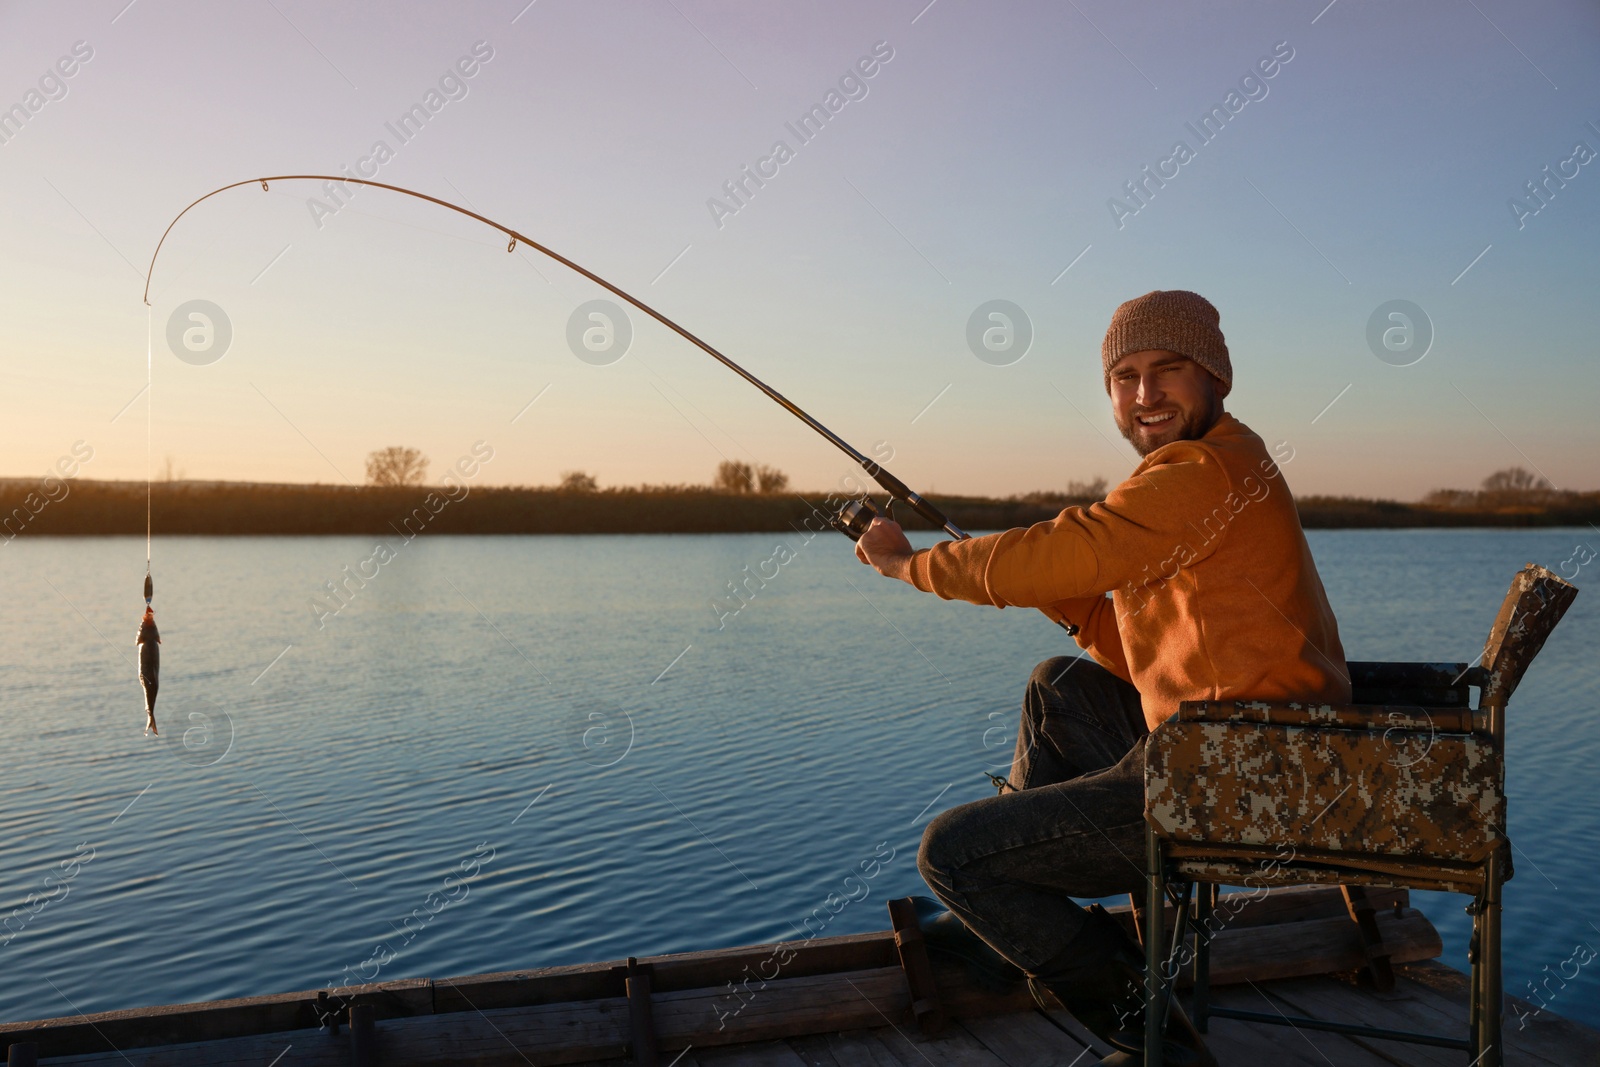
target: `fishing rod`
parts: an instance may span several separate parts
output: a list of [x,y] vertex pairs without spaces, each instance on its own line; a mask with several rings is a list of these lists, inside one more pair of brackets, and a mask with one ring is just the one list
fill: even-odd
[[[276,174],[267,178],[255,178],[214,189],[186,207],[169,223],[150,259],[150,268],[144,276],[144,302],[150,303],[150,280],[155,274],[155,263],[175,225],[196,206],[227,190],[259,183],[263,193],[274,181],[332,181],[389,190],[443,207],[492,227],[508,237],[506,252],[517,251],[518,243],[530,246],[645,313],[767,395],[855,462],[890,496],[890,510],[897,499],[960,542],[971,536],[915,491],[820,422],[768,384],[640,299],[545,245],[483,214],[413,189],[360,178],[342,178],[333,174]],[[878,512],[869,500],[849,501],[834,518],[834,524],[856,542]]]
[[[611,282],[514,229],[474,211],[438,197],[396,185],[346,176],[300,174],[270,176],[230,183],[205,194],[189,204],[171,221],[158,243],[147,272],[144,299],[147,307],[154,268],[164,241],[177,224],[192,208],[218,194],[255,183],[267,192],[271,182],[316,181],[367,186],[406,195],[456,212],[493,228],[508,237],[507,253],[514,252],[519,242],[538,251],[617,296],[719,361],[810,427],[860,466],[889,496],[882,513],[866,495],[847,502],[828,520],[853,540],[858,540],[879,514],[892,516],[893,502],[900,499],[924,519],[959,541],[971,536],[885,468],[849,444],[815,418],[700,337]],[[1062,622],[1069,633],[1076,633],[1076,626]]]

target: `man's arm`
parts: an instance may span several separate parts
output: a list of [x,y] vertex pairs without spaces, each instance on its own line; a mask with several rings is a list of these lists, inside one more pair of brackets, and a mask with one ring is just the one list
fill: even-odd
[[[1051,621],[1072,623],[1079,626],[1076,642],[1102,665],[1126,681],[1131,679],[1111,600],[1103,595],[1061,600],[1039,608]],[[856,557],[885,575],[915,585],[911,572],[914,550],[897,523],[879,518],[874,520],[856,545]]]
[[857,556],[885,573],[939,596],[992,606],[1044,607],[1060,601],[1099,596],[1130,584],[1174,577],[1180,569],[1211,555],[1220,540],[1220,531],[1204,537],[1198,525],[1220,510],[1225,530],[1232,483],[1214,455],[1197,441],[1166,447],[1161,462],[1144,468],[1112,490],[1105,501],[1086,507],[1067,507],[1053,520],[966,540],[942,542],[914,553],[896,524],[873,525],[857,545]]

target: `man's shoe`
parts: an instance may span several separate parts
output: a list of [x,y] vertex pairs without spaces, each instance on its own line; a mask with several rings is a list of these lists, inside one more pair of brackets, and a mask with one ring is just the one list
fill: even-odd
[[979,987],[1000,995],[1011,992],[1026,977],[1023,971],[996,951],[967,927],[958,916],[947,910],[941,902],[926,896],[911,897],[929,955],[961,964]]
[[[1144,1046],[1144,952],[1099,904],[1088,908],[1088,922],[1060,957],[1066,957],[1059,966],[1053,964],[1029,980],[1036,999],[1042,1001],[1041,990],[1048,990],[1080,1023],[1118,1052],[1102,1062],[1108,1064],[1141,1062]],[[1216,1062],[1182,1012],[1181,1007],[1173,1000],[1163,1043],[1164,1062],[1171,1067],[1215,1067]],[[1127,1054],[1131,1059],[1119,1059],[1117,1054]]]

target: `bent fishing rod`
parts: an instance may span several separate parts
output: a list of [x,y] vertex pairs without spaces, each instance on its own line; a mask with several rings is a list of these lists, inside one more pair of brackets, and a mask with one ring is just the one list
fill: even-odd
[[[149,306],[149,292],[155,264],[166,239],[178,222],[197,205],[226,191],[257,183],[267,192],[271,182],[316,181],[367,186],[405,195],[451,210],[489,226],[508,237],[507,253],[514,252],[518,243],[529,246],[617,296],[711,356],[767,395],[845,454],[879,484],[889,497],[885,512],[892,515],[893,502],[900,499],[924,519],[959,541],[971,538],[939,510],[879,464],[849,444],[815,418],[700,337],[611,282],[514,229],[467,208],[428,194],[391,184],[345,176],[300,174],[269,176],[226,184],[194,200],[171,221],[158,243],[147,272],[144,301]],[[880,513],[866,495],[846,503],[829,521],[853,540],[858,540]],[[1061,622],[1071,635],[1077,627]]]

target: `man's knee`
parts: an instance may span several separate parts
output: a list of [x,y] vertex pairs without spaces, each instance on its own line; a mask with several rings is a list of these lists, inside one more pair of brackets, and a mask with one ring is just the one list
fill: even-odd
[[1064,676],[1082,666],[1077,662],[1083,657],[1063,655],[1052,657],[1041,662],[1035,667],[1030,677],[1030,683],[1052,689],[1057,687]]
[[918,871],[931,888],[949,887],[951,875],[958,863],[959,840],[963,835],[961,827],[964,822],[963,805],[943,811],[931,821],[924,831],[919,848],[917,859]]

